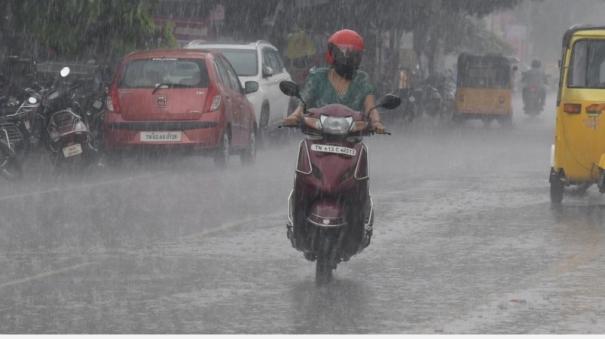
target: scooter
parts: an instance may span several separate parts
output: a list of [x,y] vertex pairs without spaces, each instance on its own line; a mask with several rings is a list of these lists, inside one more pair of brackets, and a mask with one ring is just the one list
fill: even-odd
[[19,97],[12,96],[6,97],[0,97],[0,175],[10,180],[19,179],[22,175],[22,164],[34,144],[35,137],[34,126],[40,104],[40,96],[33,90],[27,87]]
[[529,115],[536,115],[540,114],[543,110],[544,106],[543,97],[543,93],[544,89],[538,86],[534,86],[530,85],[531,86],[526,86],[523,90],[523,94],[524,112]]
[[[369,193],[368,152],[366,147],[362,142],[362,137],[372,134],[368,114],[355,111],[343,105],[333,104],[307,111],[298,86],[291,81],[280,82],[280,91],[289,96],[298,98],[303,104],[305,114],[299,127],[308,137],[300,143],[294,188],[289,197],[289,218],[287,226],[287,236],[295,249],[302,252],[307,260],[316,262],[316,284],[321,285],[328,283],[332,280],[332,273],[340,262],[347,261],[354,255],[359,253],[369,245],[373,231],[374,213],[372,200]],[[377,107],[393,109],[400,105],[401,98],[388,94],[379,100]]]
[[56,168],[64,165],[77,166],[81,169],[89,165],[96,158],[98,151],[94,144],[93,136],[85,120],[82,116],[82,96],[79,92],[81,84],[71,83],[66,79],[71,73],[70,67],[64,67],[60,73],[60,77],[47,93],[43,100],[44,104],[45,130],[43,136],[53,164]]

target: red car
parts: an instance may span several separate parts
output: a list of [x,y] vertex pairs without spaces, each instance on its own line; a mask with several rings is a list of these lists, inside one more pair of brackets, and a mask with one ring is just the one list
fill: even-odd
[[256,120],[253,107],[246,98],[246,94],[258,90],[258,83],[248,82],[243,89],[234,70],[224,56],[218,52],[199,50],[172,49],[135,52],[126,56],[115,74],[107,101],[107,111],[104,118],[103,131],[105,150],[110,153],[121,150],[137,148],[188,148],[193,150],[210,151],[218,166],[225,166],[230,154],[240,154],[243,163],[254,161],[256,153]]

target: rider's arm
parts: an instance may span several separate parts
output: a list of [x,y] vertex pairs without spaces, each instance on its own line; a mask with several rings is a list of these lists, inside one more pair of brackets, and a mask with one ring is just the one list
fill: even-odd
[[[313,104],[313,100],[316,96],[316,87],[317,87],[314,73],[311,73],[307,79],[303,88],[301,91],[301,96],[307,105]],[[301,101],[298,106],[293,113],[286,117],[283,121],[284,125],[295,125],[302,120],[304,114],[303,109],[303,105]]]
[[[366,112],[368,112],[370,120],[372,123],[381,121],[379,112],[378,111],[375,107],[376,106],[375,97],[374,95],[367,95],[365,99],[364,104],[364,108]],[[371,111],[367,111],[371,109]]]

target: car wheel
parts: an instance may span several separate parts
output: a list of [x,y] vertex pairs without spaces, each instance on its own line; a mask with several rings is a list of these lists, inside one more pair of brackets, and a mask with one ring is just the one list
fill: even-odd
[[228,164],[228,161],[230,153],[230,139],[229,134],[226,129],[221,139],[221,143],[215,153],[214,158],[215,165],[219,168],[226,168]]
[[243,165],[249,165],[254,163],[256,158],[257,144],[256,132],[256,128],[255,127],[251,129],[251,130],[249,138],[250,139],[250,143],[247,149],[246,149],[241,153],[240,158]]
[[265,147],[268,143],[268,127],[270,115],[270,107],[266,102],[262,107],[260,115],[258,133],[258,142],[261,147]]

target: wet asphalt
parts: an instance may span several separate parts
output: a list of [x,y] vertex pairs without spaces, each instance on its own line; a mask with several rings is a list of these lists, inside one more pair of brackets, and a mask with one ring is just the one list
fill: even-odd
[[338,267],[332,284],[320,288],[314,284],[314,265],[293,249],[286,238],[287,197],[293,181],[297,146],[296,138],[274,140],[274,145],[260,151],[255,166],[243,168],[234,156],[227,171],[216,170],[210,158],[171,155],[141,159],[126,159],[121,163],[77,174],[59,175],[49,170],[42,153],[29,163],[24,181],[0,183],[0,333],[350,333],[604,333],[605,329],[605,201],[593,187],[583,196],[567,196],[561,208],[551,208],[548,192],[549,156],[554,133],[554,97],[550,97],[548,107],[542,115],[531,119],[522,113],[518,102],[512,130],[474,121],[455,127],[425,119],[403,129],[392,123],[393,135],[369,137],[371,189],[377,212],[373,242],[365,251]]

